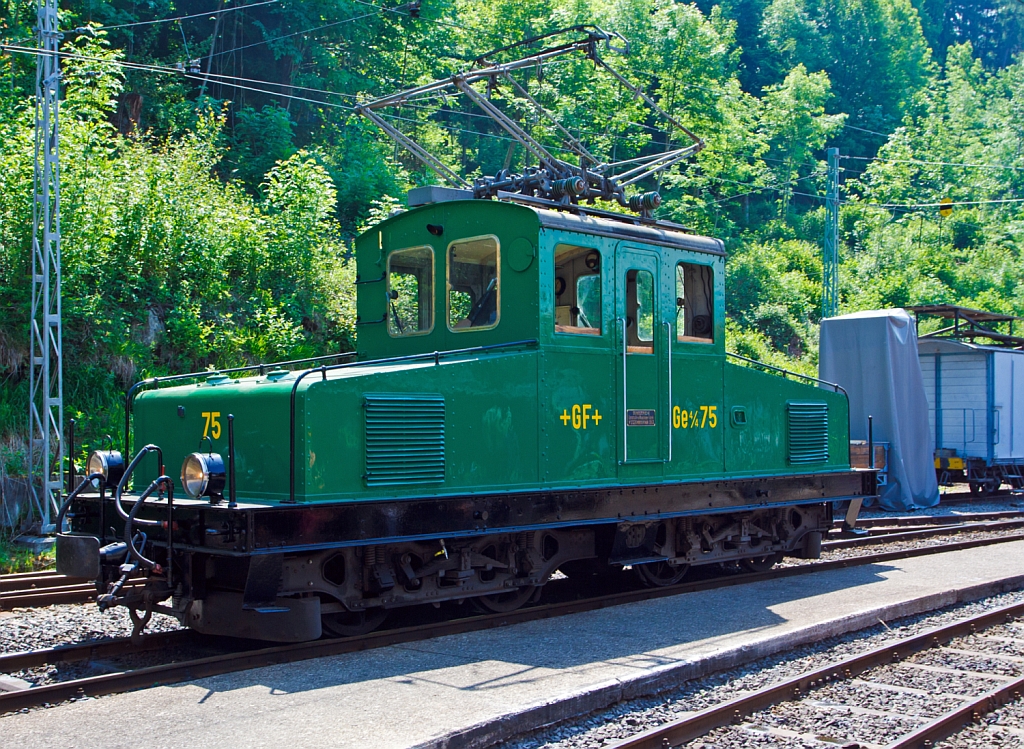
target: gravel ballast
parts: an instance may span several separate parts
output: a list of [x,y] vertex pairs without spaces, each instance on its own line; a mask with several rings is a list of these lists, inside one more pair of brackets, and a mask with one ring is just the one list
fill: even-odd
[[[101,613],[96,605],[91,604],[65,604],[34,608],[21,608],[0,612],[0,653],[20,652],[97,639],[131,636],[133,626],[127,609],[119,607]],[[145,631],[158,632],[182,628],[174,618],[154,613]]]
[[[1007,660],[976,654],[961,654],[944,650],[923,652],[913,660],[923,667],[887,666],[870,671],[871,686],[856,679],[815,690],[806,702],[820,705],[813,714],[788,702],[758,714],[742,733],[742,743],[728,737],[731,728],[721,729],[688,745],[693,749],[731,749],[735,747],[807,747],[857,739],[885,743],[892,731],[910,730],[915,725],[903,716],[883,714],[899,704],[899,713],[933,714],[957,701],[955,697],[939,701],[923,695],[933,691],[955,695],[978,695],[998,684],[995,679],[984,679],[983,674],[1020,675],[1024,665]],[[924,615],[883,623],[864,631],[827,639],[819,643],[690,682],[655,696],[624,702],[611,708],[503,744],[510,749],[593,749],[788,678],[891,642],[1005,605],[1024,602],[1024,592],[1014,592]],[[992,723],[970,729],[970,737],[954,737],[941,745],[950,749],[1019,745],[994,743],[991,725],[1017,742],[1024,733],[1012,733],[1024,727],[1024,707],[1010,705],[993,714]],[[1013,624],[993,628],[980,635],[956,641],[960,645],[1015,658],[1024,651],[1024,626]],[[945,668],[984,669],[977,679],[941,670]],[[887,701],[883,684],[901,689]],[[1021,638],[1016,644],[1006,641]],[[773,733],[763,730],[770,725]]]

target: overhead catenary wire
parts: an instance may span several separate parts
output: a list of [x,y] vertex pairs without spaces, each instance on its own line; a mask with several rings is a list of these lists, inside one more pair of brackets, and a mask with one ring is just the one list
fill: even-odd
[[1024,203],[1024,198],[1010,198],[1006,199],[995,199],[971,201],[961,201],[937,202],[906,204],[892,203],[874,203],[862,201],[841,201],[845,203],[856,203],[869,206],[890,209],[909,209],[940,208],[960,206],[968,206]]
[[[356,99],[356,95],[329,91],[321,89],[294,85],[289,83],[281,83],[270,81],[259,81],[238,76],[230,76],[208,72],[204,76],[204,80],[211,78],[216,79],[224,85],[231,85],[238,89],[312,103],[326,104],[326,102],[316,102],[304,97],[299,97],[283,92],[277,92],[239,84],[229,84],[233,80],[291,90],[299,90],[324,96],[339,96]],[[366,14],[295,32],[241,46],[223,50],[209,55],[209,59],[219,56],[236,52],[252,47],[270,43],[282,39],[315,32],[329,27],[361,19],[384,12],[402,13],[402,8],[419,5],[415,1],[402,6],[388,7],[378,6],[366,0],[357,0],[357,2],[375,9],[374,13]],[[626,142],[629,137],[622,134],[614,134],[606,133],[602,135],[587,133],[590,138],[609,138],[621,142]],[[162,21],[172,21],[209,15],[211,14],[194,14],[190,16],[184,16],[147,22],[140,22],[132,25],[141,25],[145,23],[154,23]],[[278,0],[265,0],[267,1],[246,6],[237,6],[215,12],[223,12],[253,7],[280,1]],[[463,111],[449,110],[458,116],[475,117],[489,119],[486,115]],[[630,124],[643,129],[657,132],[658,129],[640,122],[630,122]],[[143,70],[147,69],[156,70],[160,66],[153,66],[149,68],[136,67],[132,68],[126,65],[130,69]],[[438,125],[443,128],[460,130],[447,125]],[[98,59],[98,62],[112,63],[114,61]],[[488,134],[471,131],[463,132],[475,132],[479,135],[488,136]],[[438,20],[428,18],[423,20],[434,21]],[[162,72],[171,72],[166,67]],[[465,27],[460,27],[466,30],[471,30]],[[84,55],[78,59],[85,59]]]
[[[729,196],[705,203],[700,207],[708,207],[739,198],[744,197],[767,190],[774,191],[780,191],[786,188],[784,186],[795,184],[799,182],[824,175],[825,173],[819,170],[807,175],[771,185],[761,186],[747,192]],[[718,177],[708,177],[711,181],[731,183],[732,184],[753,186],[753,183],[743,183],[736,181]]]
[[[339,93],[275,82],[244,78],[222,74],[211,74],[223,85],[247,91],[285,98],[306,103],[354,113],[355,107],[266,89],[248,83],[298,89],[323,94],[353,97],[353,95]],[[60,57],[119,66],[130,70],[182,76],[187,79],[200,81],[205,77],[201,74],[184,72],[180,68],[104,58],[67,52],[59,52]],[[435,122],[435,126],[454,133],[462,133],[509,142],[515,142],[512,138],[503,135],[472,130]],[[790,181],[780,185],[758,186],[721,177],[711,177],[712,180],[755,188],[746,195],[764,191],[781,191]],[[17,52],[34,55],[40,53],[38,49],[0,45],[0,50]],[[425,124],[419,120],[381,112],[382,117],[417,124]],[[821,200],[822,196],[793,191],[791,194]],[[730,200],[743,196],[735,195],[720,199],[709,205]],[[818,175],[818,172],[796,179],[800,181]],[[555,147],[559,152],[572,153],[569,149]],[[902,206],[886,205],[879,207],[896,208]],[[855,201],[862,205],[873,205],[860,201]]]
[[319,26],[294,32],[236,47],[224,50],[211,55],[210,58],[217,57],[222,55],[236,52],[294,37],[310,34],[329,28],[379,15],[387,9],[379,8],[375,11],[356,16],[343,19]]
[[[269,81],[217,73],[203,74],[187,72],[177,67],[105,58],[63,51],[59,53],[62,58],[117,66],[134,71],[181,76],[187,79],[201,81],[207,77],[215,79],[217,83],[238,89],[351,112],[356,108],[351,106],[267,89],[260,86],[270,86],[324,95],[356,99],[358,95],[301,86],[289,83]],[[452,132],[469,134],[513,143],[513,138],[503,135],[462,128],[449,124],[433,122],[436,127]],[[36,48],[18,47],[14,45],[0,45],[0,51],[15,52],[32,55],[40,53]],[[461,112],[451,109],[443,109],[435,111],[449,112],[455,115],[489,119],[486,115],[470,112]],[[427,122],[385,113],[387,118],[422,125]],[[602,135],[622,142],[628,139],[622,135]],[[426,110],[428,107],[407,102],[404,106]],[[555,146],[551,147],[563,153],[573,153],[571,149]],[[437,97],[424,97],[421,101],[436,100]],[[588,133],[592,137],[599,137],[594,134]]]
[[[244,78],[222,74],[210,74],[209,77],[218,79],[218,83],[241,90],[286,98],[292,100],[354,113],[355,108],[351,106],[267,89],[247,84],[251,83],[297,89],[324,94],[355,98],[355,95],[344,94],[288,84]],[[70,59],[113,65],[131,70],[181,76],[189,80],[202,81],[206,74],[186,72],[179,68],[121,60],[117,60],[66,52],[59,52],[60,57]],[[515,142],[512,138],[503,135],[472,130],[435,122],[435,126],[451,132],[468,134],[510,142]],[[0,45],[0,51],[18,52],[32,55],[39,54],[38,49],[16,47],[12,45]],[[382,117],[423,125],[422,121],[381,112]],[[552,147],[563,153],[573,153],[568,148]]]
[[[206,74],[186,72],[180,68],[133,62],[124,60],[115,60],[73,53],[59,52],[59,56],[66,59],[80,60],[116,66],[138,71],[181,76],[188,79],[202,81]],[[210,77],[224,78],[223,85],[233,86],[237,88],[295,100],[332,108],[342,109],[350,112],[355,110],[351,106],[278,92],[229,82],[236,77],[211,73]],[[34,48],[25,48],[8,45],[0,45],[0,51],[16,52],[35,55],[42,52]],[[265,81],[256,81],[252,79],[239,79],[266,84],[280,86],[289,85]],[[325,92],[317,90],[320,94]]]
[[1024,171],[1024,166],[1015,166],[1000,164],[989,164],[967,163],[948,162],[913,159],[901,159],[881,157],[872,157],[848,156],[844,155],[839,158],[843,159],[858,160],[871,162],[900,163],[931,166],[942,166],[1015,171]]
[[148,20],[121,24],[98,26],[87,26],[75,28],[71,32],[88,33],[95,31],[101,31],[113,30],[165,23],[181,22],[198,18],[207,18],[221,14],[254,8],[256,7],[279,3],[281,0],[263,0],[247,5],[234,6],[227,8],[182,16]]
[[[354,113],[355,108],[348,105],[270,90],[258,86],[268,86],[299,90],[326,96],[356,97],[357,95],[223,74],[208,74],[212,78],[216,78],[224,85],[244,90]],[[1019,204],[1024,203],[1024,198],[1015,198],[953,201],[944,203],[936,202],[904,203],[879,203],[846,198],[840,201],[842,205],[859,205],[890,210],[920,210],[946,207]],[[127,69],[162,74],[178,75],[201,82],[205,75],[187,72],[175,67],[111,59],[63,51],[58,53],[60,57],[122,67]],[[708,177],[712,180],[754,188],[748,192],[724,197],[698,207],[707,207],[763,191],[781,192],[788,185],[818,176],[820,171],[787,182],[761,186],[720,177]],[[850,156],[840,158],[867,161],[886,161],[927,165],[1019,170],[1024,171],[1024,167],[1000,165],[908,160]],[[472,130],[435,122],[435,126],[448,131],[507,141],[514,140],[503,135]],[[41,50],[15,45],[0,45],[0,51],[36,55],[41,54]],[[824,196],[797,191],[788,191],[793,195],[824,201]],[[386,117],[416,124],[425,124],[419,120],[387,114]],[[482,116],[448,109],[443,111],[472,116]],[[570,149],[554,147],[569,154]],[[620,139],[624,136],[611,136]]]
[[[848,124],[844,122],[843,125],[844,128],[850,129],[875,135],[881,137],[887,138],[891,137],[891,134],[887,134],[872,130]],[[846,157],[841,157],[842,158],[848,158]]]

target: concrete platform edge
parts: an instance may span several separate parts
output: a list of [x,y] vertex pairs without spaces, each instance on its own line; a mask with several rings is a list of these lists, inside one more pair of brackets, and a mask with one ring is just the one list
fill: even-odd
[[532,706],[505,716],[495,722],[486,722],[455,731],[416,745],[410,749],[484,749],[532,731],[609,707],[621,701],[652,695],[716,672],[744,665],[756,660],[828,638],[867,628],[879,623],[919,614],[1024,588],[1024,574],[911,599],[839,618],[711,654],[699,660],[668,666],[657,672],[632,679],[609,682],[552,702]]

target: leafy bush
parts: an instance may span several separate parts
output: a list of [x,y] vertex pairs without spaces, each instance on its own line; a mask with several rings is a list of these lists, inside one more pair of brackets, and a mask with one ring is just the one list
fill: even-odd
[[[224,182],[216,175],[228,152],[223,137],[225,115],[206,109],[198,112],[195,128],[174,139],[147,135],[123,136],[109,123],[122,84],[115,67],[104,61],[118,58],[99,40],[81,43],[82,54],[103,60],[69,62],[62,126],[63,173],[62,222],[65,391],[67,412],[80,417],[79,439],[86,443],[119,432],[121,393],[138,377],[177,371],[191,371],[349,350],[354,344],[348,310],[337,299],[353,296],[352,278],[346,267],[347,247],[335,222],[336,194],[331,178],[312,151],[299,151],[273,164],[262,179],[263,200],[246,193],[239,182]],[[29,205],[31,173],[24,154],[31,152],[31,121],[24,103],[1,125],[7,135],[0,147],[0,179],[0,284],[19,313],[0,317],[0,374],[8,380],[0,395],[0,433],[21,432],[25,414],[26,353],[20,341],[27,341],[25,264],[31,235],[25,207]]]

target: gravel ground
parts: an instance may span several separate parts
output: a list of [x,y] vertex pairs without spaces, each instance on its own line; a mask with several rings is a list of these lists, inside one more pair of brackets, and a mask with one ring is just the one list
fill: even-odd
[[[65,604],[34,608],[17,608],[11,611],[0,612],[0,653],[19,652],[96,639],[131,636],[132,624],[127,610],[120,607],[101,613],[95,604]],[[181,628],[174,618],[154,613],[147,627],[147,632],[167,631]]]
[[[925,615],[915,616],[827,640],[688,683],[659,695],[622,703],[606,710],[504,744],[509,749],[592,749],[759,688],[925,630],[1001,606],[1024,601],[1024,592],[1015,592]],[[815,708],[813,720],[807,712],[785,704],[759,714],[744,731],[742,743],[727,740],[727,728],[690,744],[691,749],[724,749],[731,746],[785,748],[832,744],[842,746],[850,735],[887,744],[886,732],[909,722],[899,714],[877,715],[889,705],[898,704],[901,712],[921,703],[921,690],[951,694],[980,694],[995,685],[994,679],[974,679],[927,666],[941,655],[944,666],[976,667],[995,674],[1018,674],[1024,670],[1024,664],[982,655],[927,650],[913,660],[923,665],[913,668],[904,663],[879,668],[870,672],[872,687],[856,679],[814,690],[810,702]],[[943,745],[947,749],[1022,746],[1023,731],[1013,732],[1024,725],[1024,706],[1013,705],[994,713],[991,721],[964,732]],[[1006,641],[1012,638],[1024,638],[1024,626],[1010,625],[988,629],[984,634],[958,640],[952,648],[984,648],[986,653],[1016,657],[1024,646]],[[840,706],[852,692],[859,708]],[[903,688],[887,699],[884,685]],[[764,728],[769,725],[779,732],[768,733]]]
[[942,503],[941,498],[938,506],[927,508],[922,508],[915,511],[885,511],[878,508],[863,508],[859,517],[864,518],[911,516],[916,514],[933,516],[988,512],[995,512],[1013,510],[1024,508],[1024,497],[1011,495],[959,502]]

